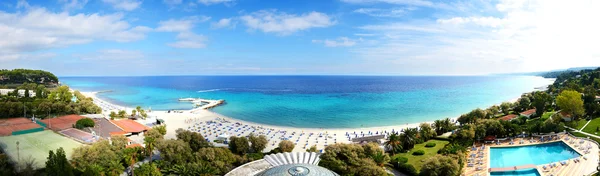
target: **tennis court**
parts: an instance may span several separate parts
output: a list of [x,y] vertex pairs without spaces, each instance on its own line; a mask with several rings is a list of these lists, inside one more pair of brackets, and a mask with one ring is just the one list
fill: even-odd
[[91,134],[80,130],[75,128],[68,128],[70,129],[66,129],[59,132],[60,133],[64,135],[72,138],[79,142],[86,143],[92,143],[97,141],[99,139],[97,138]]
[[45,126],[46,127],[51,129],[55,131],[60,131],[65,129],[72,128],[75,124],[77,120],[84,118],[83,116],[75,115],[66,115],[68,116],[63,116],[55,118],[52,118],[40,120]]
[[16,142],[19,141],[19,152],[21,161],[27,158],[31,157],[35,159],[36,165],[38,168],[45,167],[45,163],[47,159],[50,150],[55,150],[62,146],[66,153],[67,158],[70,159],[74,148],[84,145],[73,140],[55,133],[49,130],[44,130],[44,131],[26,134],[11,136],[0,137],[0,146],[9,156],[13,161],[19,162],[17,155],[17,147]]
[[8,136],[13,135],[24,134],[34,132],[43,131],[43,127],[33,122],[29,119],[25,118],[12,118],[8,119],[0,119],[0,136]]

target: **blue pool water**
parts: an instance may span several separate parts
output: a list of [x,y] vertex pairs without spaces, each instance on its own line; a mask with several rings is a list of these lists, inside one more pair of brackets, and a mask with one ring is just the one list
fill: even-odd
[[570,159],[581,156],[578,153],[568,146],[563,142],[553,142],[544,144],[515,147],[491,147],[490,150],[490,163],[491,168],[506,167],[518,166],[530,164],[538,165],[561,161]]
[[526,169],[524,170],[511,171],[499,172],[491,172],[490,175],[493,176],[540,176],[539,172],[535,169]]
[[272,125],[321,128],[348,128],[399,125],[409,123],[416,123],[458,116],[476,108],[485,108],[518,97],[525,92],[533,91],[535,87],[549,85],[553,80],[530,76],[147,76],[143,77],[61,77],[60,81],[80,91],[99,91],[112,90],[112,92],[97,94],[102,98],[118,105],[150,107],[155,110],[184,109],[192,109],[192,104],[188,102],[177,102],[178,98],[194,97],[209,99],[224,99],[227,103],[211,110],[224,115],[242,120]]

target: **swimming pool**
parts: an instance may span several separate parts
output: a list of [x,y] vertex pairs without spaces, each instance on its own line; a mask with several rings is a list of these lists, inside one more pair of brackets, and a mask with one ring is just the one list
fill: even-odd
[[490,176],[540,176],[539,172],[535,169],[526,169],[524,170],[512,171],[496,172],[492,172],[491,171]]
[[534,145],[525,146],[507,147],[490,147],[490,167],[493,168],[505,167],[518,166],[530,164],[539,165],[544,164],[571,159],[581,155],[561,141],[557,142]]

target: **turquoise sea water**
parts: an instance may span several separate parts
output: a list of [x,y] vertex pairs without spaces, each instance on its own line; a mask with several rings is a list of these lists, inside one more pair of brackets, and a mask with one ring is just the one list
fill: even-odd
[[227,103],[211,110],[233,118],[265,124],[298,127],[327,128],[346,128],[396,125],[421,122],[456,116],[476,108],[485,108],[518,97],[525,92],[533,91],[535,87],[548,85],[553,81],[541,77],[521,76],[155,76],[153,77],[60,77],[61,81],[75,89],[83,91],[111,91],[98,96],[118,105],[150,107],[155,110],[184,109],[191,109],[193,104],[186,102],[178,102],[176,99],[190,97],[212,99],[224,99]]
[[563,142],[555,142],[549,143],[536,145],[515,147],[491,147],[490,150],[490,163],[491,168],[504,167],[508,167],[525,165],[530,164],[538,165],[561,161],[570,159],[575,158],[580,156],[578,153],[568,146]]

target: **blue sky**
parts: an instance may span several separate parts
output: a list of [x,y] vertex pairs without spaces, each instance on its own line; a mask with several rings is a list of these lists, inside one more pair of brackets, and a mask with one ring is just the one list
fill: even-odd
[[48,70],[60,75],[151,75],[296,74],[435,75],[470,75],[538,71],[581,66],[600,66],[600,49],[597,44],[600,39],[600,2],[589,0],[560,1],[556,0],[510,0],[438,1],[416,0],[162,0],[7,0],[0,3],[0,68],[27,68]]

